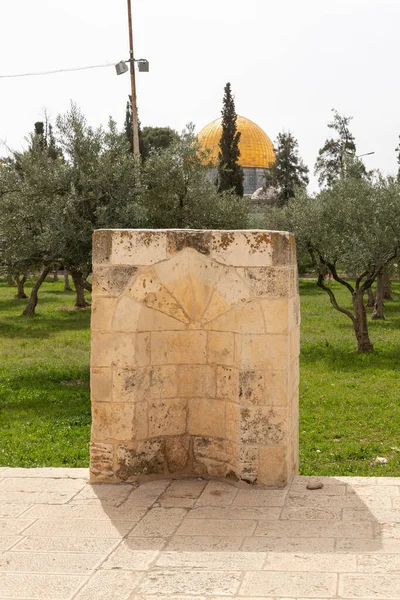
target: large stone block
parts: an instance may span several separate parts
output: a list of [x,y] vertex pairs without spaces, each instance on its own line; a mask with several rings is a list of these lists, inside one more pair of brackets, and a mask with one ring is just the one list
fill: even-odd
[[147,476],[186,474],[239,479],[271,486],[282,486],[295,474],[298,464],[299,300],[294,237],[287,233],[262,231],[114,230],[95,232],[93,240],[93,282],[91,379],[92,411],[91,480],[96,481],[125,481]]

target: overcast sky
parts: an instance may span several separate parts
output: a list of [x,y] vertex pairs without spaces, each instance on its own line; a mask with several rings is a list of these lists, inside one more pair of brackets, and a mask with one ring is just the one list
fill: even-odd
[[[326,126],[333,108],[354,117],[352,128],[356,137],[358,153],[374,151],[376,155],[365,158],[367,166],[393,172],[397,169],[395,151],[400,131],[400,79],[398,75],[400,0],[193,0],[132,0],[135,52],[136,58],[146,57],[150,62],[150,72],[137,75],[139,116],[143,125],[168,126],[181,130],[190,120],[199,129],[220,115],[224,84],[230,80],[235,96],[237,112],[259,124],[273,140],[281,130],[291,130],[298,139],[301,155],[312,170],[318,150],[330,132]],[[83,66],[116,61],[129,57],[126,0],[0,0],[0,75]],[[92,125],[106,123],[110,114],[122,125],[130,83],[128,74],[117,76],[114,67],[104,69],[17,79],[0,79],[0,138],[13,148],[20,149],[24,137],[46,108],[52,118],[67,109],[71,99],[78,103]]]

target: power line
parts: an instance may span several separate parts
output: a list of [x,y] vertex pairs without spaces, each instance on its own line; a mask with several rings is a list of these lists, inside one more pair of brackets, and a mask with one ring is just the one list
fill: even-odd
[[26,73],[18,74],[0,75],[0,78],[19,78],[33,76],[38,76],[54,74],[59,73],[79,71],[92,69],[109,67],[111,66],[115,66],[115,63],[106,63],[102,64],[80,67],[61,69],[55,70]]

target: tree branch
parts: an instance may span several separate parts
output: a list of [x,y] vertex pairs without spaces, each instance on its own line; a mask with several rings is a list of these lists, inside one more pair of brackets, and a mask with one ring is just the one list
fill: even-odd
[[354,293],[354,289],[352,285],[338,275],[335,264],[331,263],[326,263],[334,279],[342,285],[346,287],[350,292],[352,294]]
[[348,317],[354,323],[355,319],[354,315],[348,310],[343,308],[338,304],[334,294],[332,290],[324,284],[324,276],[321,274],[319,274],[317,282],[318,287],[319,287],[327,293],[330,299],[330,301],[334,308]]

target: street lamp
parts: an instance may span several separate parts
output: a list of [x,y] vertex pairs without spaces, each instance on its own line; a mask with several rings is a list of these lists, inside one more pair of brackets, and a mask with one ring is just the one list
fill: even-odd
[[132,113],[133,143],[133,153],[135,158],[139,158],[140,154],[139,146],[138,123],[137,105],[136,90],[135,69],[134,63],[137,62],[139,72],[149,72],[149,62],[145,59],[134,59],[133,44],[132,16],[131,11],[131,0],[127,0],[128,4],[129,43],[130,47],[130,53],[128,61],[121,61],[115,65],[117,75],[125,74],[128,70],[128,67],[126,63],[129,62],[131,78]]

